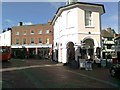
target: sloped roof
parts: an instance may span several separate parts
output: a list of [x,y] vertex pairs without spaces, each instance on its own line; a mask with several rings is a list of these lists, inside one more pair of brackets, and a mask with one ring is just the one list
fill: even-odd
[[101,7],[102,9],[101,8],[102,11],[101,12],[102,14],[105,13],[105,9],[103,4],[96,4],[92,3],[80,2],[76,2],[74,3],[60,7],[58,9],[53,19],[52,20],[51,24],[53,25],[55,21],[58,17],[59,15],[60,17],[60,13],[61,14],[63,10],[75,7],[81,5],[92,6]]
[[105,30],[102,30],[101,32],[101,36],[104,37],[114,37],[114,34],[109,32]]
[[115,38],[116,40],[119,39],[120,39],[120,34],[118,34]]

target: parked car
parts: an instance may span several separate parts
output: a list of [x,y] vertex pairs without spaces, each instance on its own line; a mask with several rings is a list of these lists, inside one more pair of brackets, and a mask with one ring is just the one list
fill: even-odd
[[119,63],[112,65],[110,69],[110,72],[111,76],[116,77],[120,77],[120,63]]

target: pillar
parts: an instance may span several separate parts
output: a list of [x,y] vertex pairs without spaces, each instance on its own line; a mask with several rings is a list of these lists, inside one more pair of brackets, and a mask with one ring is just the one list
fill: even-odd
[[68,62],[67,59],[67,49],[68,48],[64,47],[62,49],[62,63],[67,63]]

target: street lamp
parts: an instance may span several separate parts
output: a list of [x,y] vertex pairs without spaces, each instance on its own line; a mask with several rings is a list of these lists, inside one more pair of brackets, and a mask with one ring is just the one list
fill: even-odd
[[105,39],[102,37],[102,51],[105,50],[105,54],[106,66],[107,68],[107,54],[108,56],[106,49],[104,45],[104,43],[106,43]]

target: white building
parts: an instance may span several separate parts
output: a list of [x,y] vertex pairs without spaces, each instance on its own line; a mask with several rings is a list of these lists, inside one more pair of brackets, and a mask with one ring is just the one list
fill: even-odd
[[0,34],[0,46],[11,46],[11,31],[8,27],[8,30]]
[[[85,3],[81,2],[78,2],[71,4],[61,7],[57,10],[56,14],[53,19],[52,22],[53,27],[54,25],[54,44],[53,49],[54,47],[54,59],[57,60],[59,61],[57,62],[67,63],[71,59],[79,60],[78,59],[78,56],[80,56],[79,58],[84,59],[85,59],[88,54],[92,57],[91,58],[95,59],[95,54],[99,59],[101,58],[101,54],[100,49],[102,44],[101,43],[101,34],[100,36],[101,28],[101,15],[105,13],[104,6],[100,4]],[[99,48],[98,49],[98,50],[95,49]]]

